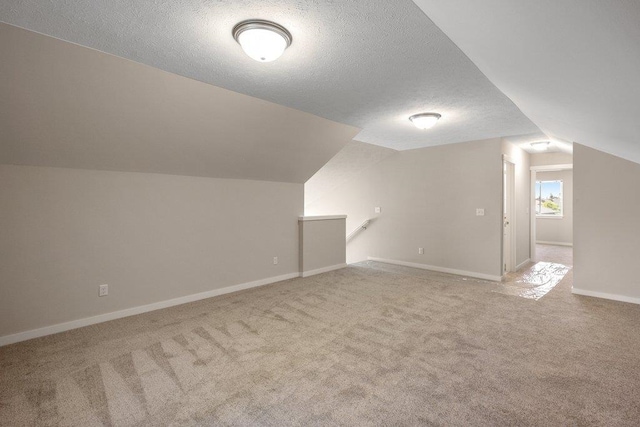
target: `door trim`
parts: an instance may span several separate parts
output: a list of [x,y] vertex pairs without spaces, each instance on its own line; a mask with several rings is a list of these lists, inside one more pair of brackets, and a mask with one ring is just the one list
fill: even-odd
[[516,192],[516,160],[507,155],[503,155],[503,175],[504,173],[504,167],[505,163],[511,164],[511,175],[508,174],[507,178],[510,182],[509,196],[510,220],[510,258],[505,270],[504,220],[504,200],[507,190],[502,179],[503,184],[503,188],[501,204],[501,249],[501,268],[502,276],[508,272],[516,271],[517,237]]

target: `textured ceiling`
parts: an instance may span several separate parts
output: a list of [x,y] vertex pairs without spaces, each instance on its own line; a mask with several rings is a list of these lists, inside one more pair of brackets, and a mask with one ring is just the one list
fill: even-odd
[[514,101],[521,110],[549,136],[578,143],[640,163],[640,0],[603,1],[599,0],[447,0],[414,0],[425,12],[474,62],[495,85]]
[[356,135],[359,129],[286,107],[210,85],[127,60],[5,24],[0,25],[0,163],[121,171],[164,173],[169,174],[304,183]]
[[532,154],[539,153],[541,152],[533,149],[531,144],[537,142],[549,142],[549,144],[544,152],[552,153],[561,152],[569,154],[573,154],[573,144],[563,140],[555,138],[550,138],[541,132],[529,135],[524,135],[502,138],[507,141]]
[[[408,149],[440,144],[538,132],[538,128],[476,68],[474,64],[430,21],[412,1],[365,0],[351,1],[312,0],[305,1],[245,0],[210,1],[206,0],[103,1],[69,0],[46,1],[36,0],[3,0],[0,4],[0,21],[100,50],[168,71],[361,128],[357,140],[398,149]],[[253,61],[244,54],[231,36],[231,29],[238,22],[250,17],[273,20],[287,27],[293,35],[293,44],[278,61],[266,64]],[[443,117],[436,127],[429,131],[416,130],[407,119],[410,114],[424,111],[440,112]]]

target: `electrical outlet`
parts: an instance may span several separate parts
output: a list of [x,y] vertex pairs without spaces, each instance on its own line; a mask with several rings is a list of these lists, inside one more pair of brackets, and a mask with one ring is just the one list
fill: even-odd
[[483,216],[485,215],[485,211],[484,208],[477,208],[476,211],[476,216]]
[[273,257],[273,264],[276,265],[278,264],[278,257]]
[[108,284],[104,284],[99,286],[99,297],[107,296],[108,294]]
[[422,254],[420,255],[424,254],[424,248],[418,248],[418,254]]
[[377,214],[381,213],[381,207],[375,207],[374,210],[375,213]]

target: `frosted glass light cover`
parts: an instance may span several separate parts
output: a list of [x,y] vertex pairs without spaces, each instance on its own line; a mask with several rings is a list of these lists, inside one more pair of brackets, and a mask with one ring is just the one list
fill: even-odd
[[550,142],[542,141],[544,142],[535,142],[530,144],[531,148],[536,151],[545,151],[549,148]]
[[424,113],[420,114],[417,114],[410,117],[409,120],[419,129],[428,129],[433,127],[441,117],[440,114],[434,113]]
[[281,35],[268,29],[258,28],[244,30],[238,37],[238,41],[245,53],[254,60],[261,62],[270,62],[275,60],[281,56],[288,45],[286,39]]

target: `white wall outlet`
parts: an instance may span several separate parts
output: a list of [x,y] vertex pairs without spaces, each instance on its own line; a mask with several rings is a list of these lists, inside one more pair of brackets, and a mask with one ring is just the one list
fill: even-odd
[[108,284],[104,284],[99,286],[99,297],[107,296],[108,294]]
[[485,211],[484,208],[477,208],[476,211],[476,216],[483,216],[485,215]]
[[424,254],[424,248],[418,248],[418,254],[422,254],[420,255]]
[[276,265],[278,264],[278,257],[273,257],[273,264]]
[[375,213],[377,214],[381,213],[381,207],[375,207],[374,210]]

